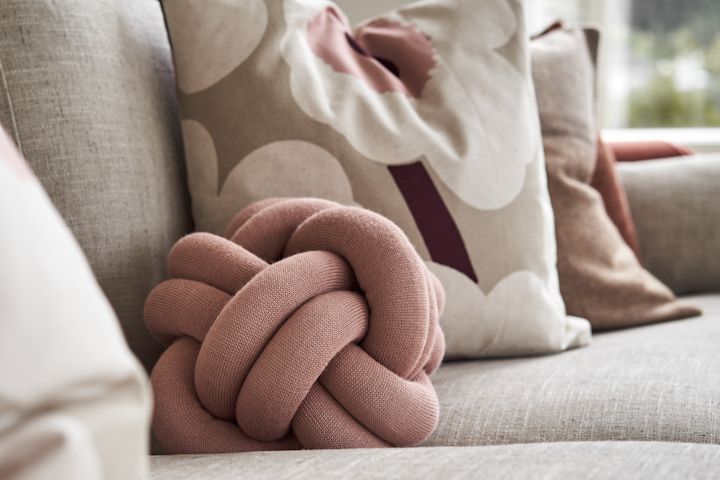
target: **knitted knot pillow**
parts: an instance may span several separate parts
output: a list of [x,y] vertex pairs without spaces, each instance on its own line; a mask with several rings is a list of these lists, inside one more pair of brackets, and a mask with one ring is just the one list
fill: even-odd
[[145,303],[145,320],[151,332],[167,346],[151,375],[155,396],[154,432],[167,453],[203,453],[282,449],[405,446],[421,443],[436,428],[439,404],[428,376],[437,369],[444,352],[444,339],[437,322],[444,303],[444,292],[435,276],[430,273],[398,226],[374,212],[317,199],[269,199],[249,205],[232,219],[224,238],[201,232],[184,237],[171,250],[168,261],[171,279],[156,286]]

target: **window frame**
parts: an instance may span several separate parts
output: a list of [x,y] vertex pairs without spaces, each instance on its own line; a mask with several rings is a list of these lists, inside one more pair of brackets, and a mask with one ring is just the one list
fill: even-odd
[[634,128],[602,129],[602,136],[605,141],[612,142],[627,142],[662,141],[680,145],[699,153],[703,153],[720,152],[720,128],[710,127],[671,128]]

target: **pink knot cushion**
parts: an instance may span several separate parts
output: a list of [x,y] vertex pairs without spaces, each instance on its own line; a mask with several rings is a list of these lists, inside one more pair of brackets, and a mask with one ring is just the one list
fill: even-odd
[[444,304],[444,292],[437,278],[429,271],[399,227],[376,213],[319,199],[269,199],[249,205],[232,219],[224,237],[199,232],[180,239],[170,252],[168,262],[171,279],[155,287],[145,303],[145,317],[149,330],[167,346],[150,376],[155,394],[154,433],[168,453],[204,453],[307,448],[342,448],[418,445],[434,431],[440,413],[437,397],[428,377],[440,364],[444,351],[444,338],[437,321]]

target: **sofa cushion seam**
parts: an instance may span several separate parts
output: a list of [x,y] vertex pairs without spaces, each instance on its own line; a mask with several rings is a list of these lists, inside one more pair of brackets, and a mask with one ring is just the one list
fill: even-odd
[[5,94],[8,105],[9,111],[12,124],[13,135],[18,148],[21,153],[23,153],[22,143],[20,139],[19,131],[16,117],[14,109],[14,105],[11,94],[10,95],[10,90],[2,60],[0,57],[0,80],[2,81],[2,85],[5,91]]

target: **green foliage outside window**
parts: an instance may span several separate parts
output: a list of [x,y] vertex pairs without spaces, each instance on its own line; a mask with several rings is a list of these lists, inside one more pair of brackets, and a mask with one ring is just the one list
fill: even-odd
[[720,0],[634,0],[632,8],[631,54],[633,73],[643,79],[641,85],[635,86],[630,93],[628,127],[671,127],[720,126]]

